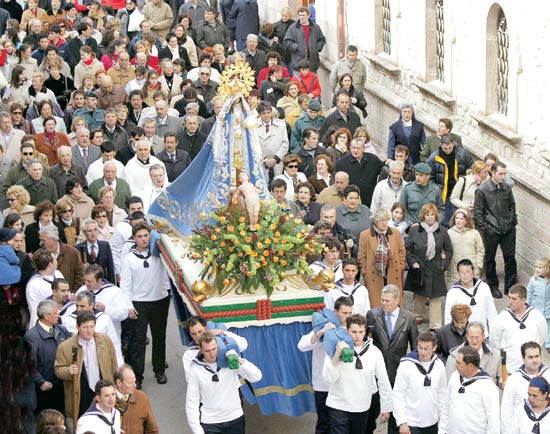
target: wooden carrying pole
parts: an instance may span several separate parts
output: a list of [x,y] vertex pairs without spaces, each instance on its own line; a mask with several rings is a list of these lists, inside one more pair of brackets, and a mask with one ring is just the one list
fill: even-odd
[[506,383],[507,379],[506,358],[506,352],[502,350],[501,351],[501,373],[502,377],[501,378],[501,383],[504,385]]
[[[76,434],[77,430],[77,425],[79,406],[79,401],[77,392],[78,378],[78,372],[73,375],[73,433]],[[72,364],[78,366],[78,346],[73,344],[72,351]]]

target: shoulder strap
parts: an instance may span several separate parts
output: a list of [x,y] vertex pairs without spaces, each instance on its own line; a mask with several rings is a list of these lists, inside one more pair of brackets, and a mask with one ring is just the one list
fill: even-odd
[[460,178],[463,182],[461,189],[460,195],[459,198],[461,200],[463,199],[463,195],[465,190],[466,181],[465,176],[461,176]]

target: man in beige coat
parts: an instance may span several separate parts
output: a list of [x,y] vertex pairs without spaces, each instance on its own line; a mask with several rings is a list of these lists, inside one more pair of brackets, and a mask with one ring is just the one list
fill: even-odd
[[[73,406],[75,398],[78,402],[78,416],[84,413],[93,401],[95,384],[101,379],[113,381],[113,375],[117,367],[116,355],[114,345],[107,335],[100,333],[95,333],[95,327],[96,319],[94,313],[90,311],[80,311],[77,316],[77,334],[58,345],[54,367],[56,376],[64,382],[65,402],[65,413],[68,418],[74,418]],[[73,386],[73,378],[76,374],[77,378],[76,391]],[[76,355],[76,363],[73,359],[73,354]]]
[[174,20],[173,13],[169,5],[162,0],[151,0],[143,9],[143,13],[146,20],[148,20],[152,23],[151,28],[153,34],[161,40],[164,40]]

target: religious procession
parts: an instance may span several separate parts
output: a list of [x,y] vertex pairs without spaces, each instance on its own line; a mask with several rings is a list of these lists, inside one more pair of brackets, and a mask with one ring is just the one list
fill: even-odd
[[[522,175],[521,161],[467,134],[461,100],[449,103],[445,28],[450,12],[441,0],[422,6],[433,19],[433,80],[409,83],[394,65],[396,1],[262,0],[130,0],[122,1],[0,0],[0,365],[0,426],[6,434],[308,434],[550,434],[550,295],[550,255],[547,231],[539,232],[525,255],[526,214],[548,216],[548,194]],[[495,16],[494,41],[495,68],[495,119],[475,118],[493,132],[512,111],[508,70],[509,31],[503,10],[487,3],[489,17]],[[381,39],[376,54],[354,36],[352,15],[372,7],[375,16],[362,17]],[[399,99],[391,98],[384,79],[400,74],[404,83]],[[516,140],[506,128],[497,131],[500,141]],[[543,183],[550,178],[547,166],[539,176]],[[524,199],[536,189],[539,202]],[[439,116],[428,115],[437,99]],[[404,4],[397,18],[413,12]],[[405,89],[414,85],[421,98]]]

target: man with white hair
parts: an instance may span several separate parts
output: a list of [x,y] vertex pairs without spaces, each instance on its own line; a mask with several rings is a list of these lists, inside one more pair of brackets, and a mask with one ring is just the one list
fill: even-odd
[[30,196],[30,200],[29,204],[35,206],[42,201],[47,199],[54,203],[56,203],[58,199],[57,189],[54,181],[48,178],[43,175],[43,167],[41,161],[35,158],[30,161],[28,165],[28,171],[29,175],[17,182],[16,184],[24,187],[28,192]]
[[389,168],[389,177],[378,182],[374,190],[370,207],[372,213],[379,209],[385,209],[390,210],[392,206],[395,202],[399,202],[401,192],[408,183],[403,179],[404,167],[404,163],[401,161],[391,161]]
[[163,164],[152,164],[149,168],[149,176],[151,181],[151,185],[147,185],[136,193],[136,195],[143,199],[143,203],[144,213],[147,213],[150,206],[157,198],[164,189],[170,184],[167,180],[166,170]]
[[[164,164],[157,158],[151,155],[151,145],[145,140],[141,140],[136,143],[136,155],[127,163],[126,168],[127,179],[133,194],[135,194],[144,188],[152,185],[149,175],[149,168],[154,164],[158,164],[164,168]],[[164,184],[169,183],[165,172],[165,177]]]
[[83,267],[79,251],[74,247],[68,244],[62,243],[59,239],[59,229],[55,226],[48,226],[40,230],[40,240],[43,246],[57,257],[57,268],[63,275],[68,282],[72,293],[83,284],[83,276],[82,271]]
[[162,138],[157,133],[157,128],[155,118],[151,117],[142,118],[143,120],[143,126],[144,136],[143,140],[146,140],[149,144],[154,154],[158,154],[164,150],[164,143]]
[[169,132],[178,132],[181,126],[181,121],[178,117],[172,116],[168,114],[169,106],[168,102],[164,99],[160,99],[155,102],[155,106],[156,114],[155,118],[156,129],[156,133],[159,137],[164,138],[164,135]]
[[115,282],[115,276],[112,252],[109,242],[100,240],[98,240],[99,230],[98,222],[90,218],[86,218],[82,224],[82,232],[86,238],[83,242],[76,244],[75,246],[80,252],[82,260],[87,264],[100,266],[107,280],[111,282]]
[[89,191],[89,196],[97,202],[99,198],[99,190],[105,186],[111,186],[115,191],[115,203],[119,208],[124,209],[126,208],[126,202],[131,196],[130,188],[127,181],[118,176],[119,164],[121,163],[117,160],[111,160],[105,162],[103,165],[103,176],[97,179],[90,184]]
[[59,162],[51,167],[49,171],[49,177],[55,182],[59,198],[65,194],[65,186],[68,180],[75,178],[79,180],[84,189],[86,189],[88,184],[84,170],[81,166],[73,163],[71,147],[63,145],[57,149],[57,154]]
[[264,68],[266,64],[266,59],[265,52],[261,50],[257,49],[258,43],[258,36],[255,34],[249,34],[246,39],[246,49],[243,51],[245,55],[245,59],[248,64],[255,73],[255,77],[257,78],[259,74],[260,70]]

